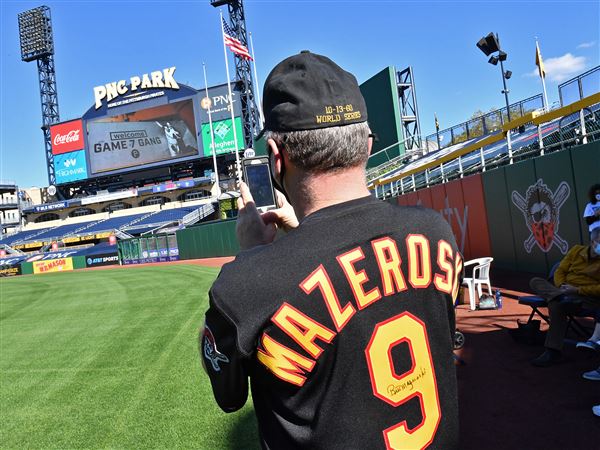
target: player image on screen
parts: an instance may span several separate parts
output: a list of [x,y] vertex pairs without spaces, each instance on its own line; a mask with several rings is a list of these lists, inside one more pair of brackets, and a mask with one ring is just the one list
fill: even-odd
[[163,125],[157,121],[156,124],[164,130],[168,148],[171,156],[176,157],[180,152],[180,142],[182,143],[181,135],[178,131],[174,129],[172,125],[168,121]]
[[268,164],[259,164],[257,165],[249,165],[245,167],[247,179],[246,181],[250,189],[253,198],[257,207],[265,207],[274,205],[273,193]]

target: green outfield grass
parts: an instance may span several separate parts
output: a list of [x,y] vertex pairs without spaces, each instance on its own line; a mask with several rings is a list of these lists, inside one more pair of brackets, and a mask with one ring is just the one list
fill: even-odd
[[251,402],[240,411],[229,415],[222,413],[213,400],[209,381],[200,368],[196,338],[208,304],[207,291],[219,269],[188,265],[163,266],[84,271],[0,279],[0,408],[0,448],[200,448],[204,449],[257,448],[258,437]]

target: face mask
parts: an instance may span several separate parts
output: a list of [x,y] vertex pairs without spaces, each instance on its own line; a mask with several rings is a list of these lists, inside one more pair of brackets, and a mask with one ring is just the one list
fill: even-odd
[[597,201],[600,201],[600,194],[596,194],[595,197]]
[[281,182],[275,177],[274,173],[274,169],[275,161],[272,153],[269,149],[269,157],[270,163],[269,165],[270,169],[270,173],[272,182],[276,189],[280,191],[284,195],[289,203],[290,199],[283,185],[283,180],[285,172],[285,167],[283,164],[283,158],[282,161],[282,167],[280,176]]

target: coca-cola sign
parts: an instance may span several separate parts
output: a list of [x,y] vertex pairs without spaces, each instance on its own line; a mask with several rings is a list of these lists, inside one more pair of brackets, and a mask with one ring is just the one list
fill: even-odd
[[51,134],[52,152],[55,155],[82,149],[84,148],[83,129],[82,120],[76,120],[51,126],[50,130]]

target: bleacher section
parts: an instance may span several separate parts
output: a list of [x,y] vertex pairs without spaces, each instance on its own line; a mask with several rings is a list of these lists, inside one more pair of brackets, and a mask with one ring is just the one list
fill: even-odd
[[49,227],[47,228],[38,229],[32,230],[26,230],[9,235],[4,238],[0,240],[0,244],[10,245],[16,242],[32,240],[38,235],[54,227]]
[[75,223],[64,223],[72,221],[68,219],[50,222],[50,226],[22,231],[11,235],[0,240],[0,244],[5,244],[17,248],[38,248],[44,244],[48,244],[54,241],[62,241],[66,243],[76,243],[93,240],[103,239],[114,233],[118,235],[118,231],[124,232],[131,235],[136,235],[165,227],[173,224],[182,225],[186,217],[186,223],[193,223],[206,217],[214,212],[214,206],[210,203],[203,203],[183,207],[148,210],[150,207],[134,208],[124,211],[117,211],[112,217],[106,218],[106,214],[102,215],[96,215],[94,220],[81,221],[81,217],[77,218]]
[[197,207],[187,207],[175,209],[162,210],[150,215],[135,223],[134,223],[132,227],[125,227],[124,230],[131,234],[136,234],[143,231],[160,226],[166,223],[171,223],[179,221],[186,215],[197,209]]

